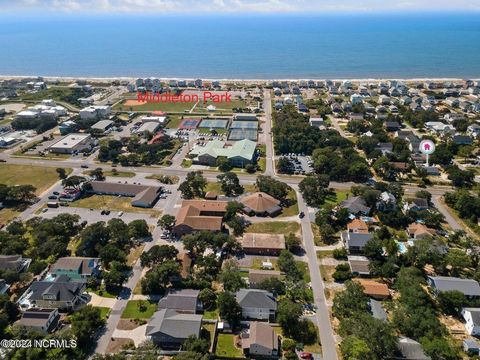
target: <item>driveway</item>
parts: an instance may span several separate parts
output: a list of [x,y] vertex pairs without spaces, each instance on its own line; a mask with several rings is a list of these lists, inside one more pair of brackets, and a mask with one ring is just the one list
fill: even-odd
[[136,348],[137,347],[148,339],[146,337],[145,335],[147,324],[144,325],[140,326],[132,330],[123,330],[115,329],[112,335],[113,338],[128,338],[133,340],[135,344]]
[[88,292],[88,293],[91,298],[90,302],[88,304],[93,306],[100,307],[104,307],[113,308],[114,304],[115,304],[116,300],[115,298],[108,298],[99,296],[94,293]]

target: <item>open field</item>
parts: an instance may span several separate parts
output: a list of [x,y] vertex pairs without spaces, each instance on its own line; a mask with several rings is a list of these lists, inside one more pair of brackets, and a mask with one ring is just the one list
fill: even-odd
[[[46,190],[59,180],[58,175],[55,168],[51,167],[45,167],[26,165],[0,164],[0,184],[4,184],[9,186],[18,185],[31,185],[35,186],[37,190],[36,193],[40,194]],[[68,168],[66,170],[67,174],[71,174],[72,169]]]
[[107,319],[110,313],[111,309],[107,307],[94,307],[100,309],[100,318],[103,319]]
[[264,233],[281,234],[296,233],[300,232],[300,224],[296,222],[266,221],[267,222],[253,223],[247,227],[246,232],[251,233]]
[[211,101],[205,101],[207,102],[200,101],[197,105],[194,110],[194,112],[208,112],[207,108],[210,104],[216,107],[216,111],[211,113],[213,113],[214,114],[218,112],[233,112],[234,107],[235,108],[243,108],[247,107],[245,101],[241,100],[232,100],[231,102],[227,102],[215,103]]
[[16,217],[21,214],[21,212],[11,208],[4,208],[0,210],[0,225],[5,225],[9,222]]
[[77,200],[71,203],[71,206],[76,207],[86,208],[101,209],[107,209],[111,211],[122,211],[127,212],[146,213],[152,216],[159,216],[160,212],[156,210],[135,207],[131,205],[132,198],[128,197],[122,197],[110,195],[91,195],[93,196],[84,197]]
[[349,191],[347,190],[335,190],[335,194],[334,194],[327,196],[325,203],[325,204],[329,204],[336,205],[343,201],[343,200],[347,199],[348,194],[349,196]]
[[[221,184],[217,182],[208,182],[206,187],[205,190],[207,192],[209,191],[213,191],[220,195],[224,195],[224,193],[221,188]],[[246,184],[248,185],[243,185],[244,191],[245,193],[249,192],[253,192],[257,191],[255,185],[251,184]]]
[[120,104],[114,106],[114,110],[121,111],[153,111],[176,112],[182,112],[189,111],[194,106],[193,102],[184,103],[186,102],[179,102],[175,103],[169,102],[162,103],[158,102],[147,102],[138,104],[136,100],[127,100]]
[[[122,319],[132,318],[135,319],[147,319],[152,317],[157,308],[157,302],[152,302],[145,300],[130,300],[121,316]],[[145,306],[145,310],[140,309],[140,304]]]

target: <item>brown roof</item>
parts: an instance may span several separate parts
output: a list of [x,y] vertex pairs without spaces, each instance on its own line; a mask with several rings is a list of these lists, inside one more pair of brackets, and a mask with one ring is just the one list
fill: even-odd
[[364,256],[348,256],[348,262],[353,273],[364,274],[369,274],[370,272],[369,267],[369,263],[370,263],[369,259]]
[[245,206],[257,213],[264,213],[269,211],[278,207],[280,203],[280,201],[269,195],[265,193],[261,192],[257,192],[246,196],[239,200]]
[[194,207],[198,209],[199,211],[204,212],[226,212],[226,208],[228,203],[227,201],[223,201],[203,200],[184,200],[182,203],[182,207],[189,206],[189,205]]
[[349,231],[361,233],[368,233],[368,227],[366,223],[363,220],[355,218],[354,220],[347,224],[347,228]]
[[250,348],[251,344],[257,344],[268,349],[274,350],[278,349],[278,336],[275,332],[271,326],[266,323],[254,321],[250,323],[250,327],[249,334],[248,338],[242,339],[242,348]]
[[181,262],[182,267],[181,272],[181,274],[180,274],[182,278],[187,278],[190,273],[192,265],[192,260],[188,253],[179,253],[177,256],[177,260]]
[[407,230],[410,235],[414,235],[416,236],[423,235],[432,235],[432,230],[425,226],[425,225],[418,223],[413,223],[409,225]]
[[220,216],[205,216],[201,213],[207,212],[224,213],[226,210],[227,201],[189,200],[183,200],[182,207],[179,211],[176,217],[176,226],[183,225],[188,226],[194,230],[200,230],[221,231],[223,218]]
[[271,270],[262,270],[250,269],[249,272],[249,281],[251,284],[254,283],[260,283],[267,279],[272,278],[272,277],[279,278],[281,273],[279,271]]
[[243,248],[268,249],[285,249],[285,239],[283,234],[273,234],[251,233],[245,233],[242,238],[241,243]]
[[357,282],[358,283],[363,286],[364,290],[364,293],[369,296],[374,296],[389,297],[390,293],[387,285],[382,283],[377,282],[372,280],[362,279],[354,279],[353,281]]

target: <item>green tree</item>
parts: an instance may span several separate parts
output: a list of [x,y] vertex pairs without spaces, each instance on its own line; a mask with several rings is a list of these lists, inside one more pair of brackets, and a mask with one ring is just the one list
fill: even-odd
[[365,312],[368,310],[368,306],[369,300],[366,296],[363,291],[363,287],[359,284],[350,280],[345,283],[345,290],[337,294],[334,299],[332,308],[334,316],[340,319],[348,318],[353,316],[357,313]]
[[461,292],[455,290],[449,291],[439,293],[437,299],[442,310],[445,314],[452,315],[458,315],[463,307],[466,303],[465,295]]
[[240,272],[238,265],[234,260],[230,260],[225,262],[222,272],[220,275],[220,280],[223,284],[226,291],[236,292],[241,288],[245,288],[246,284]]
[[104,325],[105,321],[101,318],[100,309],[89,305],[88,305],[73,313],[70,318],[71,320],[71,326],[73,334],[77,337],[77,343],[80,348],[84,347],[89,348],[94,342],[94,336],[98,329]]
[[171,232],[175,226],[176,220],[174,216],[169,214],[165,214],[159,219],[157,225]]
[[329,177],[326,175],[316,175],[305,177],[299,184],[299,189],[303,197],[308,205],[314,207],[319,207],[324,204],[326,197],[329,193]]
[[371,351],[368,345],[367,341],[361,339],[353,335],[345,337],[340,345],[340,349],[345,360],[374,360],[374,357],[372,357]]
[[199,299],[202,303],[204,307],[204,309],[208,310],[215,306],[216,304],[217,297],[214,291],[208,288],[205,288],[200,291],[199,295]]
[[67,174],[65,169],[63,168],[56,168],[56,171],[60,179],[62,180],[67,178]]
[[243,193],[244,189],[240,184],[239,178],[235,173],[231,172],[226,172],[217,176],[218,181],[221,185],[221,188],[225,195],[231,197],[235,197]]
[[219,314],[221,318],[226,320],[234,330],[239,327],[242,314],[242,310],[236,299],[234,295],[228,292],[223,292],[218,295],[217,301],[217,306],[219,310]]
[[226,172],[230,171],[233,167],[229,159],[225,157],[218,157],[216,161],[216,165],[220,171],[225,172]]

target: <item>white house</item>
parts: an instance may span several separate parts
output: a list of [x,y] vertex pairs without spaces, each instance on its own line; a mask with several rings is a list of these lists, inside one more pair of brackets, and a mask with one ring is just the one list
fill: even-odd
[[465,326],[467,331],[469,335],[473,335],[475,336],[480,335],[480,308],[463,308],[462,311],[462,315],[465,321]]

